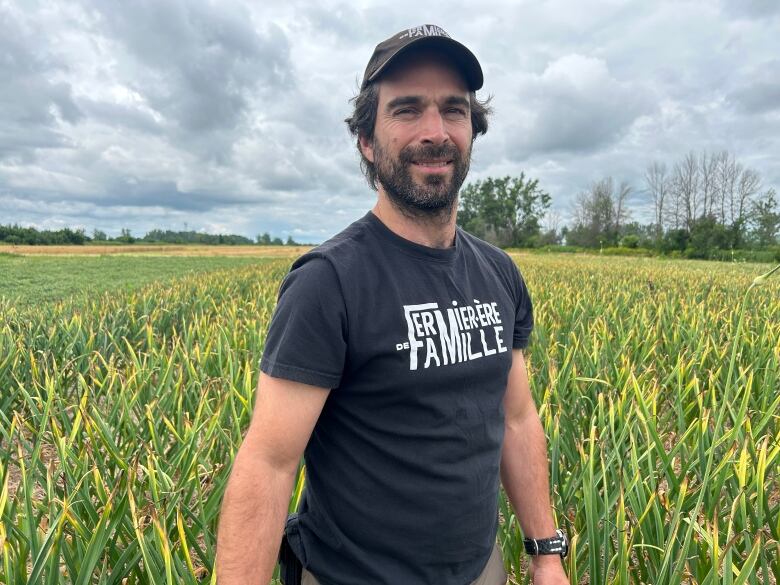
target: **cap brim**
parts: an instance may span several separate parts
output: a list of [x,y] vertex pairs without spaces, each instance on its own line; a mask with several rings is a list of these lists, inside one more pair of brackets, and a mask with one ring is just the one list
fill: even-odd
[[428,36],[419,38],[409,42],[390,55],[364,82],[363,86],[378,79],[390,66],[397,58],[411,51],[432,47],[443,49],[446,53],[456,61],[466,80],[470,91],[479,90],[483,85],[483,75],[481,67],[475,55],[465,46],[451,38],[442,36]]

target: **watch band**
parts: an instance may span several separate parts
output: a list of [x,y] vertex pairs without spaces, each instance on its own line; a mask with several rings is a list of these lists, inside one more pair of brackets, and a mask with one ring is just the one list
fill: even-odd
[[542,555],[558,554],[561,558],[565,558],[568,553],[568,540],[565,533],[561,529],[557,529],[555,536],[549,538],[539,539],[525,538],[523,541],[526,553],[533,556]]

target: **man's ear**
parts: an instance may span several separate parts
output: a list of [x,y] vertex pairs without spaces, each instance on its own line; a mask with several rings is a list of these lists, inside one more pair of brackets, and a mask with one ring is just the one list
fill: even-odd
[[362,133],[359,137],[359,141],[360,149],[363,155],[369,162],[374,163],[374,157],[373,140],[367,139]]

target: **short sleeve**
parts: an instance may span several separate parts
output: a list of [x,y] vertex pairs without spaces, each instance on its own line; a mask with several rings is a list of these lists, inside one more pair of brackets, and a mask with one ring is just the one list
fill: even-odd
[[525,348],[528,346],[534,323],[532,301],[526,285],[514,261],[512,261],[512,272],[515,290],[516,305],[515,310],[515,320],[513,336],[513,349],[519,349]]
[[347,326],[345,305],[339,281],[334,269],[326,259],[316,257],[302,263],[296,263],[284,279],[280,288],[278,302],[269,327],[260,366],[261,370],[270,376],[291,380],[330,389],[339,386],[345,361],[347,342]]

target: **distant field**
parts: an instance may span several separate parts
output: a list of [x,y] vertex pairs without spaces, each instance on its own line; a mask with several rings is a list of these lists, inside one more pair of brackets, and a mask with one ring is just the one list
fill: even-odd
[[100,245],[38,246],[22,245],[18,246],[0,245],[0,254],[29,255],[139,255],[192,256],[223,256],[276,257],[299,256],[312,247],[306,246],[219,246],[197,245],[156,245],[137,244],[133,245]]
[[[29,256],[0,254],[0,297],[10,298],[15,305],[24,307],[46,302],[61,300],[73,295],[87,296],[109,291],[123,291],[134,290],[152,282],[163,281],[195,272],[209,272],[220,269],[244,267],[248,265],[266,263],[272,259],[273,255],[205,256],[188,255],[192,251],[188,249],[177,255],[158,255],[153,252],[140,255],[79,255]],[[296,248],[286,248],[291,259],[302,253]],[[209,248],[204,246],[197,249]]]

